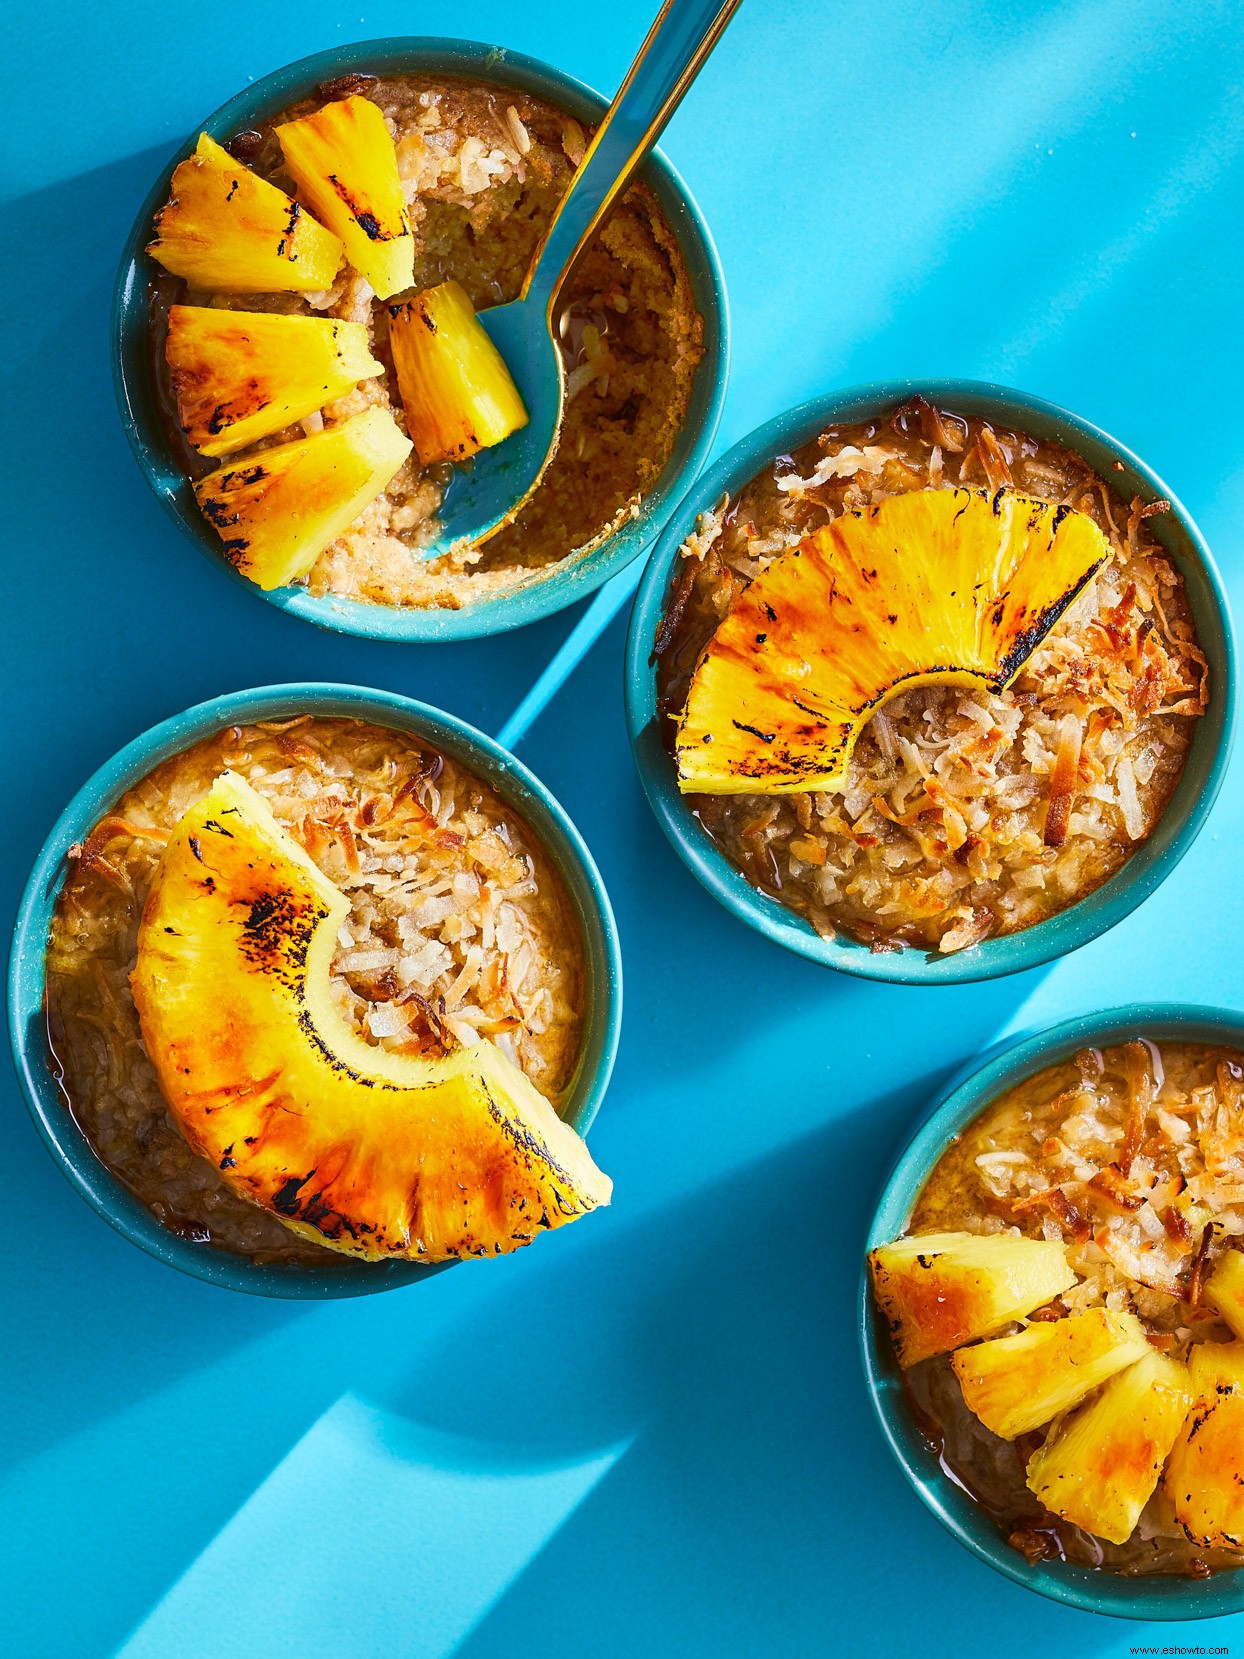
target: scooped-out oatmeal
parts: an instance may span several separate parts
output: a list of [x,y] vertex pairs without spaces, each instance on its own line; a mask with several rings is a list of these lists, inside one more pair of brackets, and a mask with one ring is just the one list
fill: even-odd
[[[321,1183],[328,1165],[341,1166],[344,1143],[379,1136],[353,1185],[366,1189],[372,1164],[402,1179],[405,1118],[386,1128],[387,1099],[423,1065],[489,1052],[486,1090],[539,1093],[554,1111],[564,1106],[578,1059],[583,1019],[584,971],[578,927],[558,875],[532,832],[483,781],[412,734],[355,721],[303,716],[225,730],[167,761],[124,795],[77,849],[56,906],[47,955],[47,1013],[53,1065],[67,1106],[104,1162],[171,1231],[261,1261],[322,1263],[331,1259],[288,1197],[272,1206],[236,1189],[242,1137],[209,1160],[210,1126],[171,1112],[150,1038],[164,1043],[179,994],[194,1001],[171,1074],[190,1076],[196,1101],[213,1100],[218,1122],[228,1106],[212,1092],[261,1098],[278,1071],[308,1076],[307,1096],[331,1115],[331,1131],[282,1150],[281,1177]],[[340,892],[343,917],[325,956],[326,988],[312,986],[289,1030],[253,999],[270,993],[268,980],[246,980],[225,936],[230,913],[243,914],[242,952],[252,960],[288,941],[284,976],[310,980],[308,940],[284,913],[303,890],[297,879],[259,893],[253,885],[269,842],[247,835],[245,816],[217,810],[188,839],[186,866],[203,884],[191,890],[168,866],[192,812],[222,777],[276,820],[271,835],[292,837],[294,857],[306,860],[305,891]],[[135,1003],[144,930],[182,953],[161,985],[157,967],[145,972],[143,1023]],[[455,1142],[479,1140],[495,1174],[504,1161],[455,1098],[439,1108],[429,1092],[431,1116],[458,1126]],[[415,1185],[430,1193],[442,1152],[448,1168],[460,1153],[433,1138],[417,1148]],[[273,1097],[274,1112],[293,1124],[315,1111]],[[220,860],[230,847],[246,850],[240,876]],[[455,1164],[451,1190],[459,1203],[470,1182]],[[271,1129],[256,1128],[246,1144],[275,1147]],[[327,1053],[335,1068],[319,1079],[308,1067]],[[311,1217],[328,1240],[336,1238],[321,1206]],[[331,1093],[342,1078],[361,1082],[337,1101]],[[207,832],[219,832],[221,855],[214,856]],[[243,1019],[256,1025],[248,1050]]]
[[899,1354],[911,1409],[944,1470],[975,1498],[1028,1560],[1059,1559],[1130,1575],[1161,1573],[1199,1576],[1244,1563],[1244,1055],[1225,1047],[1139,1039],[1113,1047],[1085,1050],[1011,1087],[946,1149],[927,1181],[902,1240],[872,1253],[874,1284]]
[[[391,335],[398,327],[423,340],[409,297],[451,286],[477,311],[516,298],[538,243],[590,140],[590,129],[540,98],[480,81],[413,74],[344,77],[257,130],[235,134],[222,150],[206,140],[175,177],[172,201],[158,219],[153,255],[169,265],[151,283],[154,368],[170,433],[227,558],[264,587],[298,579],[313,592],[388,606],[461,608],[559,565],[633,517],[660,477],[685,418],[703,348],[703,328],[678,243],[650,189],[635,183],[584,256],[561,305],[558,326],[567,375],[568,404],[556,458],[519,518],[484,543],[426,559],[452,466],[449,460],[420,463],[426,446],[409,444],[405,373]],[[308,569],[301,557],[263,567],[273,523],[255,524],[257,478],[295,464],[306,469],[289,493],[305,503],[329,479],[320,547]],[[203,320],[212,311],[309,319],[334,326],[333,334],[288,344],[255,326],[240,343],[222,340]],[[223,263],[220,248],[201,258],[198,219],[183,233],[181,218],[197,211],[192,191],[210,192],[215,177],[223,192],[210,202],[211,225],[254,237],[263,259],[251,266]],[[243,439],[250,428],[237,420],[240,399],[257,381],[274,384],[267,407],[314,408],[255,439],[222,453],[231,428]],[[340,240],[321,226],[334,216],[314,187],[328,178],[355,211]],[[351,494],[340,458],[321,445],[291,456],[286,446],[336,432],[358,481]],[[285,509],[268,478],[269,506],[283,528]],[[197,431],[193,407],[206,410],[206,436]]]
[[1105,883],[1153,832],[1174,790],[1211,687],[1180,573],[1149,527],[1168,504],[1126,501],[1071,450],[916,401],[866,424],[832,428],[797,454],[780,456],[735,497],[716,504],[682,548],[655,647],[661,719],[683,789],[702,827],[756,887],[806,917],[822,936],[845,935],[880,949],[958,950],[1035,925]]

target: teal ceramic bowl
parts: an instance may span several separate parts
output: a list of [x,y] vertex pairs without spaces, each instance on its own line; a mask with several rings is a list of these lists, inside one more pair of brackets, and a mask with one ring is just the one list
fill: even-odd
[[[641,780],[659,824],[689,869],[728,910],[769,939],[815,962],[865,978],[911,984],[950,984],[1006,976],[1058,958],[1103,933],[1130,913],[1163,881],[1189,848],[1211,810],[1226,769],[1236,719],[1235,650],[1226,596],[1207,545],[1188,513],[1157,476],[1126,448],[1092,424],[1050,403],[1005,388],[973,381],[888,382],[834,393],[779,416],[740,441],[696,482],[675,511],[644,574],[633,608],[626,653],[625,696],[631,744]],[[1199,637],[1211,670],[1211,706],[1198,724],[1180,781],[1158,827],[1115,876],[1068,910],[1031,928],[946,956],[911,949],[878,954],[847,938],[822,939],[806,921],[755,889],[706,835],[677,787],[673,765],[660,731],[652,647],[663,616],[679,549],[701,514],[727,493],[734,495],[776,457],[808,443],[829,426],[884,416],[918,393],[944,408],[982,417],[1070,447],[1128,498],[1169,499],[1171,511],[1148,522],[1184,577]]]
[[652,546],[674,504],[705,462],[717,428],[728,373],[728,321],[724,278],[709,230],[680,176],[659,151],[654,151],[640,174],[655,193],[682,251],[704,327],[704,357],[696,373],[690,406],[667,466],[635,517],[596,547],[542,575],[458,611],[377,606],[334,597],[316,598],[297,585],[266,593],[231,569],[220,554],[220,541],[199,513],[188,481],[167,438],[159,408],[148,330],[148,283],[157,268],[145,253],[154,214],[167,198],[172,169],[192,151],[201,130],[222,141],[280,113],[326,81],[352,72],[390,74],[419,72],[480,79],[541,97],[588,123],[597,123],[609,101],[563,72],[528,56],[474,42],[428,37],[367,41],[302,59],[249,86],[194,129],[159,176],[141,210],[125,246],[112,307],[112,356],[115,388],[123,425],[137,460],[158,499],[192,542],[220,571],[281,610],[328,629],[372,639],[406,642],[452,641],[495,634],[536,621],[584,598]]
[[341,1265],[309,1270],[292,1265],[257,1265],[232,1253],[173,1235],[105,1168],[70,1115],[49,1068],[44,1007],[45,953],[52,912],[63,880],[68,849],[85,836],[121,795],[163,761],[225,726],[304,713],[358,719],[416,734],[478,775],[530,826],[562,878],[582,941],[587,983],[582,1049],[563,1116],[585,1135],[606,1091],[618,1044],[622,997],[621,954],[609,899],[590,853],[565,811],[532,773],[490,738],[449,714],[396,694],[355,687],[307,682],[227,694],[178,714],[135,739],[89,779],[60,816],[36,861],[19,906],[9,972],[9,1022],[15,1065],[36,1127],[62,1173],[93,1208],[124,1236],[164,1263],[215,1285],[271,1297],[312,1300],[364,1295],[423,1280],[440,1269],[402,1262],[371,1264],[342,1258]]
[[[889,1336],[873,1302],[866,1269],[862,1267],[858,1303],[860,1345],[868,1391],[886,1441],[918,1496],[954,1537],[980,1559],[1015,1582],[1042,1595],[1082,1609],[1128,1619],[1175,1620],[1206,1618],[1244,1610],[1244,1569],[1228,1571],[1202,1581],[1173,1577],[1128,1578],[1054,1561],[1031,1565],[1008,1545],[997,1525],[943,1472],[911,1414]],[[1114,1044],[1142,1035],[1152,1039],[1213,1043],[1244,1049],[1244,1014],[1209,1007],[1137,1003],[1075,1019],[1019,1041],[1002,1044],[960,1073],[902,1154],[884,1190],[863,1248],[866,1252],[902,1234],[926,1180],[948,1144],[1006,1089],[1083,1047]]]

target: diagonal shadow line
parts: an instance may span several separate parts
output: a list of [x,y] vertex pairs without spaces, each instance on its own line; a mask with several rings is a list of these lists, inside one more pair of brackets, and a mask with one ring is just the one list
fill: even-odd
[[[878,1545],[877,1517],[890,1511],[921,1550],[906,1562],[907,1605],[887,1612],[887,1651],[906,1652],[916,1622],[945,1616],[966,1587],[993,1638],[1027,1605],[1020,1592],[967,1560],[931,1520],[925,1526],[871,1420],[855,1354],[854,1311],[860,1241],[888,1152],[875,1132],[877,1119],[906,1114],[939,1080],[929,1077],[817,1130],[706,1189],[675,1215],[648,1215],[592,1277],[605,1304],[588,1327],[604,1351],[593,1364],[625,1367],[625,1383],[645,1389],[638,1403],[650,1413],[636,1442],[457,1651],[471,1659],[522,1646],[556,1605],[568,1628],[592,1630],[592,1653],[603,1659],[638,1653],[823,1653],[829,1583],[850,1584],[852,1597],[885,1605],[891,1563]],[[570,1363],[595,1347],[575,1330]],[[999,1655],[1028,1651],[1020,1642],[994,1646]],[[809,1296],[808,1262],[824,1263]],[[491,1335],[503,1348],[511,1329],[502,1324]],[[650,1590],[640,1598],[626,1591],[639,1583]]]
[[[519,1650],[545,1627],[553,1607],[561,1627],[590,1631],[594,1659],[630,1659],[631,1654],[805,1654],[814,1659],[831,1652],[838,1602],[878,1610],[885,1652],[943,1659],[947,1631],[958,1659],[1030,1659],[1035,1608],[1031,1594],[977,1563],[924,1511],[893,1463],[873,1420],[857,1358],[855,1336],[859,1258],[878,1173],[888,1161],[871,1132],[877,1102],[753,1164],[745,1174],[704,1190],[673,1224],[654,1217],[628,1239],[632,1285],[657,1255],[675,1265],[643,1307],[643,1345],[638,1359],[606,1331],[607,1361],[647,1380],[653,1411],[628,1455],[611,1470],[457,1650],[462,1659],[485,1659]],[[1118,1624],[1064,1606],[1041,1604],[1041,1639],[1069,1653],[1124,1649]],[[627,1319],[636,1294],[606,1272],[601,1289],[624,1297],[620,1318],[627,1344],[638,1335]],[[1181,1640],[1220,1640],[1226,1620],[1181,1627]],[[901,1091],[886,1107],[907,1106]]]
[[[897,305],[882,327],[856,342],[835,380],[847,380],[869,376],[891,342],[909,338],[913,317],[926,311],[937,316],[940,335],[971,337],[973,355],[987,354],[1001,368],[1034,355],[1045,325],[1034,323],[1018,336],[1005,337],[1006,306],[992,308],[999,319],[992,345],[977,325],[983,308],[973,285],[962,283],[963,265],[989,272],[991,247],[1016,242],[1004,232],[1005,222],[1038,215],[1028,193],[1015,189],[1023,155],[1030,145],[1035,116],[1027,114],[1013,122],[1004,154],[993,159],[990,170],[974,178],[966,196],[943,202],[937,257],[923,263],[920,284],[904,285]],[[1154,255],[1155,239],[1175,232],[1181,219],[1195,210],[1201,197],[1227,177],[1244,135],[1238,90],[1226,85],[1215,117],[1198,123],[1163,179],[1137,187],[1147,204],[1144,218],[1076,261],[1078,273],[1045,303],[1059,317],[1073,313],[1105,283],[1117,280],[1121,266]],[[1032,57],[1074,61],[1075,74],[1066,78],[1057,108],[1042,107],[1041,120],[1047,124],[1061,109],[1070,120],[1060,121],[1061,136],[1074,129],[1078,105],[1089,119],[1093,105],[1076,94],[1117,42],[1101,6],[1082,6],[1074,19],[1049,18],[1042,41],[1025,39],[1000,79],[1032,73]],[[638,584],[643,569],[631,568],[603,589],[500,732],[507,748],[522,740],[560,692]],[[1071,257],[1060,239],[1051,239],[1034,250],[1035,266],[1059,278]],[[971,223],[965,209],[969,201],[994,202],[993,210]],[[1137,63],[1132,72],[1141,83],[1154,81],[1153,66]],[[1188,55],[1201,44],[1190,35],[1175,43]]]
[[[216,1659],[226,1644],[232,1659],[269,1659],[276,1650],[302,1652],[302,1632],[313,1628],[317,1649],[338,1653],[393,1653],[414,1642],[425,1659],[444,1659],[629,1447],[627,1440],[573,1460],[526,1459],[505,1445],[437,1432],[347,1394],[323,1415],[221,1530],[119,1648],[118,1659]],[[368,1529],[366,1548],[351,1551],[340,1548],[340,1516],[359,1509],[383,1522]],[[263,1627],[238,1630],[235,1620],[217,1623],[221,1608],[236,1602],[265,1607]]]
[[[119,1641],[266,1478],[294,1439],[360,1381],[359,1357],[366,1352],[366,1398],[387,1414],[470,1440],[488,1429],[529,1463],[581,1461],[632,1436],[660,1407],[667,1384],[659,1353],[674,1305],[701,1269],[700,1231],[738,1176],[712,1179],[704,1197],[666,1191],[656,1210],[607,1213],[559,1238],[558,1247],[460,1272],[453,1300],[442,1291],[446,1276],[420,1291],[417,1321],[402,1291],[364,1304],[331,1304],[303,1317],[294,1341],[279,1331],[132,1408],[127,1422],[99,1424],[86,1444],[69,1444],[31,1464],[6,1485],[6,1508],[25,1511],[28,1521],[6,1550],[5,1578],[20,1585],[27,1645],[36,1652],[70,1598],[81,1652]],[[909,1113],[929,1084],[922,1078],[854,1115],[850,1142],[865,1140],[874,1167],[885,1157],[877,1120]],[[176,1506],[150,1502],[172,1457],[179,1471]],[[72,1492],[77,1520],[71,1536],[64,1533],[61,1508],[46,1501],[50,1488]],[[775,1159],[761,1159],[761,1189]]]
[[[505,1293],[491,1274],[481,1306],[450,1319],[431,1349],[402,1321],[394,1321],[386,1375],[371,1377],[366,1407],[385,1428],[397,1484],[403,1463],[425,1463],[427,1448],[459,1448],[434,1466],[451,1471],[486,1423],[498,1438],[482,1450],[491,1466],[531,1471],[599,1465],[602,1446],[621,1450],[668,1413],[672,1337],[680,1354],[691,1339],[674,1315],[719,1259],[712,1240],[730,1209],[731,1176],[658,1215],[631,1213],[610,1230],[566,1240],[573,1248],[530,1257],[536,1276],[521,1299]],[[314,1613],[314,1580],[322,1580],[330,1603],[370,1580],[369,1552],[381,1544],[367,1527],[355,1535],[356,1556],[341,1528],[339,1436],[311,1427],[296,1450],[239,1501],[245,1526],[221,1517],[191,1563],[162,1595],[167,1614],[150,1619],[146,1653],[157,1637],[189,1656],[215,1655],[231,1625],[230,1598],[248,1603],[247,1572],[261,1576],[253,1591],[275,1614],[256,1636],[263,1659],[300,1652],[298,1631]],[[548,1545],[549,1528],[537,1528],[499,1581],[487,1528],[500,1525],[495,1494],[459,1494],[468,1511],[445,1521],[449,1534],[461,1539],[451,1570],[462,1581],[447,1600],[473,1610],[464,1633]],[[390,1605],[368,1610],[368,1650],[427,1656],[449,1650],[429,1642],[408,1616],[412,1598],[435,1593],[420,1572],[441,1570],[414,1550],[407,1555],[408,1594],[395,1581]],[[749,1174],[762,1205],[782,1192],[788,1206],[821,1161],[807,1152],[816,1137],[803,1137],[780,1155],[759,1160]],[[907,1109],[928,1083],[918,1081],[828,1133],[850,1145],[868,1135],[873,1115]],[[523,1354],[557,1355],[547,1388],[515,1388],[515,1366],[524,1371]],[[21,1551],[36,1585],[49,1568],[74,1581],[71,1556],[54,1562],[37,1540]],[[108,1529],[113,1548],[142,1551],[142,1533],[131,1524],[119,1538],[115,1514]],[[305,1602],[290,1632],[275,1615],[299,1585]],[[776,1240],[759,1240],[759,1264],[745,1270],[749,1284],[771,1258]],[[229,1651],[241,1659],[253,1651],[235,1630]],[[602,1463],[598,1477],[578,1484],[575,1506],[608,1471]],[[328,1403],[318,1423],[335,1421],[340,1406]],[[577,1288],[589,1281],[597,1290],[587,1302]],[[376,1465],[377,1485],[387,1489],[390,1477]],[[231,1597],[221,1596],[220,1573],[227,1573]],[[443,1386],[451,1355],[453,1388]],[[402,1535],[396,1514],[387,1530]],[[568,1523],[562,1506],[555,1525]]]

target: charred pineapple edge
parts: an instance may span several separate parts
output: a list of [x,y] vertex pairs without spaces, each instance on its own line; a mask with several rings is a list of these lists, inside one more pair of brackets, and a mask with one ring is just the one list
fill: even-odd
[[[713,647],[717,629],[704,646],[693,670],[683,711],[670,717],[676,721],[678,734],[674,745],[677,785],[681,794],[790,794],[832,791],[844,786],[854,749],[870,717],[898,696],[916,688],[953,684],[999,694],[1016,678],[1031,655],[1112,556],[1107,543],[1102,554],[1016,638],[1016,642],[993,673],[952,665],[935,665],[902,675],[850,711],[851,721],[836,740],[828,737],[817,746],[832,759],[827,767],[811,757],[787,750],[766,754],[764,769],[717,778],[711,788],[685,774],[683,756],[700,748],[681,740],[689,721],[690,688]],[[995,492],[957,489],[953,491],[992,501],[995,514],[1002,496],[1024,499],[1020,492],[1000,489]],[[1051,536],[1075,509],[1040,502],[1051,509]],[[776,735],[732,719],[735,728],[752,733],[760,743],[773,744]],[[875,516],[883,502],[840,515],[857,521]],[[803,772],[794,781],[776,781],[767,775],[770,769],[778,773]],[[792,694],[794,704],[820,722],[826,716],[803,705]],[[790,548],[779,560],[798,550]]]
[[[536,1161],[551,1180],[559,1224],[610,1202],[612,1182],[597,1169],[579,1133],[559,1116],[521,1070],[488,1040],[436,1060],[411,1059],[370,1045],[349,1028],[328,997],[312,998],[313,980],[327,980],[337,926],[349,911],[349,902],[275,819],[266,801],[236,774],[225,772],[180,822],[209,813],[204,826],[230,836],[219,820],[231,812],[240,816],[305,878],[304,903],[292,892],[285,912],[265,915],[261,947],[272,973],[294,1000],[299,1033],[339,1077],[369,1091],[434,1091],[457,1080],[477,1085],[493,1128],[514,1151]],[[317,1224],[315,1194],[276,1204],[252,1191],[233,1162],[220,1164],[224,1178],[238,1195],[277,1216],[291,1231],[344,1254],[372,1261],[404,1256],[423,1263],[488,1253],[530,1241],[534,1232],[486,1250],[449,1248],[430,1251],[416,1239],[408,1249],[390,1244],[379,1247],[355,1237],[349,1226],[332,1229]],[[144,960],[144,934],[152,928],[161,885],[155,880],[145,908],[133,986],[143,1037],[174,1119],[193,1148],[216,1165],[216,1148],[205,1147],[173,1100],[154,1030],[160,1012],[153,986],[160,970]],[[527,1103],[535,1120],[502,1108],[497,1096]],[[562,1141],[571,1169],[556,1155],[549,1139]],[[202,860],[190,837],[191,851]]]
[[[1118,1330],[1109,1374],[1079,1378],[1074,1399],[1036,1417],[1036,1400],[1016,1434],[1049,1422],[1048,1438],[1027,1463],[1026,1484],[1054,1513],[1115,1545],[1130,1539],[1145,1503],[1161,1485],[1167,1493],[1176,1523],[1194,1547],[1244,1549],[1244,1466],[1213,1464],[1197,1471],[1188,1465],[1198,1435],[1218,1413],[1236,1412],[1244,1430],[1244,1343],[1237,1330],[1236,1303],[1244,1286],[1244,1250],[1224,1256],[1207,1288],[1218,1281],[1220,1295],[1208,1298],[1237,1336],[1231,1344],[1196,1344],[1184,1365],[1152,1351],[1131,1353],[1141,1328],[1131,1315],[1123,1316],[1134,1331]],[[1013,1349],[1027,1337],[1098,1317],[1118,1321],[1103,1308],[1024,1328],[1015,1337],[995,1334],[1062,1293],[1049,1278],[1042,1287],[1035,1277],[1022,1300],[1004,1282],[1004,1260],[996,1270],[977,1258],[1028,1245],[1032,1257],[1043,1247],[1058,1253],[1070,1284],[1076,1281],[1061,1244],[1010,1235],[905,1234],[866,1253],[875,1308],[885,1323],[901,1369],[948,1352],[967,1407],[993,1433],[1013,1439],[970,1394],[974,1356]],[[1166,1420],[1149,1434],[1143,1421],[1136,1432],[1144,1466],[1132,1469],[1112,1406],[1134,1387],[1144,1365],[1159,1362],[1165,1369],[1168,1394],[1157,1416]],[[933,1278],[943,1257],[951,1264],[951,1275],[934,1296],[943,1330],[921,1330],[921,1316],[911,1297],[903,1298],[904,1274],[915,1268]],[[1082,1442],[1087,1460],[1081,1469],[1071,1450]],[[1069,1489],[1054,1494],[1054,1471]],[[1124,1476],[1130,1472],[1134,1490],[1128,1493]],[[1002,1303],[1015,1310],[1006,1319]],[[1113,1480],[1107,1463],[1116,1460]]]

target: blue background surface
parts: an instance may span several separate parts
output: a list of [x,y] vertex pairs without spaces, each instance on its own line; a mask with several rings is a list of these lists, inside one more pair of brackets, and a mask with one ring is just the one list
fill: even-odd
[[[624,620],[617,619],[529,730],[520,751],[560,797],[592,845],[619,912],[628,977],[622,1057],[592,1147],[616,1181],[615,1207],[523,1254],[371,1300],[306,1308],[241,1298],[175,1275],[118,1238],[75,1197],[45,1155],[5,1077],[1,1652],[18,1656],[271,1659],[316,1652],[352,1659],[488,1659],[538,1647],[601,1656],[871,1652],[964,1659],[1123,1655],[1137,1642],[1244,1646],[1241,1619],[1178,1628],[1129,1626],[1040,1602],[969,1559],[921,1508],[885,1452],[862,1391],[852,1320],[860,1241],[882,1176],[943,1078],[1000,1034],[1141,995],[1240,1004],[1238,847],[1244,762],[1238,755],[1207,831],[1162,891],[1118,930],[1050,970],[955,990],[888,989],[838,977],[765,944],[715,906],[674,858],[647,811],[627,753],[619,691]],[[1068,405],[1121,438],[1164,476],[1202,524],[1239,609],[1244,583],[1239,275],[1244,204],[1244,57],[1236,5],[1147,0],[886,0],[851,8],[807,0],[747,0],[664,141],[718,237],[736,323],[734,371],[719,448],[784,407],[840,384],[920,373],[993,377]],[[471,6],[222,0],[196,9],[134,0],[124,8],[28,7],[10,35],[6,296],[6,725],[8,808],[0,819],[5,914],[52,819],[86,774],[141,728],[207,695],[306,677],[388,685],[498,731],[567,634],[573,614],[496,641],[417,650],[324,636],[237,591],[184,543],[146,489],[116,423],[105,334],[115,260],[139,198],[185,132],[247,80],[333,43],[403,32],[468,34],[550,59],[603,90],[616,86],[649,20],[649,0],[591,7],[485,0]]]

